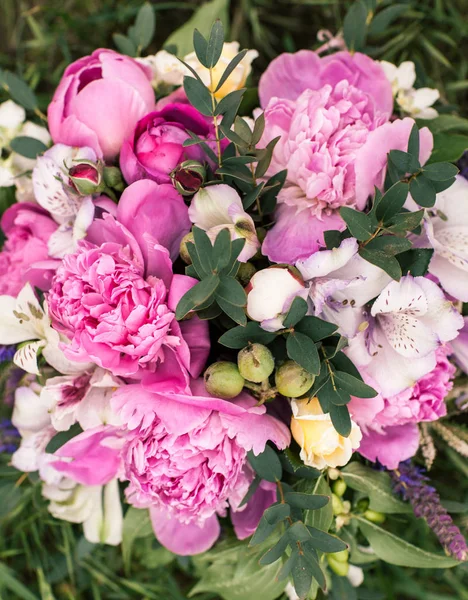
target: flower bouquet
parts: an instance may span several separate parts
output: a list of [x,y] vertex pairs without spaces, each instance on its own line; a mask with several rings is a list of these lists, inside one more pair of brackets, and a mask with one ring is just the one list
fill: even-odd
[[[205,34],[193,30],[193,52],[180,56],[175,46],[141,57],[154,32],[152,5],[144,4],[127,36],[115,36],[121,53],[103,48],[68,65],[44,116],[31,89],[12,72],[1,72],[1,82],[12,98],[0,106],[4,153],[1,165],[4,245],[0,255],[0,338],[5,405],[13,395],[11,422],[4,421],[0,441],[14,468],[35,480],[54,518],[82,524],[87,542],[122,546],[127,556],[136,538],[150,537],[171,556],[192,556],[200,577],[191,594],[210,590],[226,599],[261,598],[357,598],[355,588],[363,583],[363,569],[379,560],[414,568],[449,568],[466,559],[467,542],[428,481],[435,454],[434,436],[466,457],[468,434],[455,417],[466,408],[453,380],[468,368],[467,329],[461,304],[468,301],[468,183],[453,164],[458,158],[436,134],[460,117],[437,113],[438,90],[415,87],[415,64],[378,62],[362,52],[373,14],[357,1],[347,13],[342,32],[317,49],[277,56],[260,77],[257,96],[245,92],[255,52],[226,41],[222,23],[217,19]],[[395,534],[392,516],[407,522],[422,517],[436,534],[446,554],[419,548]],[[240,590],[233,581],[236,568],[249,573]]]

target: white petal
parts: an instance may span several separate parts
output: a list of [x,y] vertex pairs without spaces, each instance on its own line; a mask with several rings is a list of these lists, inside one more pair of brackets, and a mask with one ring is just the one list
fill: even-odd
[[422,320],[401,311],[401,313],[396,313],[384,314],[379,317],[379,325],[384,333],[387,341],[394,350],[403,357],[412,358],[423,357],[436,349],[439,341],[436,333],[424,324]]
[[114,479],[104,486],[104,518],[101,530],[101,543],[112,545],[116,545],[120,544],[122,540],[123,522],[123,513],[120,499],[119,488],[117,479]]
[[25,119],[26,115],[25,109],[11,100],[8,100],[0,104],[0,127],[10,130],[18,129]]
[[247,298],[247,312],[252,319],[260,322],[268,319],[272,319],[287,311],[294,298],[301,293],[306,291],[303,284],[295,277],[291,273],[288,269],[279,267],[273,267],[256,272],[250,282],[251,289]]
[[1,316],[0,323],[0,343],[5,345],[14,344],[27,341],[37,336],[27,314],[25,319],[19,318],[14,315],[17,303],[15,297],[4,295],[0,297],[0,312]]
[[404,90],[409,90],[413,87],[416,77],[415,64],[411,61],[405,61],[398,66],[397,74],[398,88]]
[[440,288],[432,281],[423,277],[416,277],[418,284],[423,290],[427,299],[429,309],[425,315],[421,319],[427,327],[433,330],[437,334],[440,341],[445,342],[451,341],[458,335],[458,331],[463,327],[464,323],[463,318],[453,306],[452,302],[448,301]]
[[13,363],[28,373],[39,375],[39,372],[37,362],[37,355],[39,350],[45,346],[46,342],[42,340],[31,342],[26,344],[17,350],[13,358]]
[[419,89],[412,91],[413,105],[416,109],[420,111],[429,107],[433,104],[439,99],[440,95],[438,89],[424,88],[419,88]]
[[57,337],[56,341],[49,339],[42,353],[48,364],[55,368],[60,373],[67,375],[79,374],[91,368],[92,364],[90,363],[78,363],[67,358],[65,356],[59,345],[62,341]]
[[83,532],[85,537],[89,542],[97,544],[97,543],[101,543],[101,534],[103,523],[102,487],[103,486],[89,487],[84,488],[89,496],[92,497],[92,506],[90,514],[83,523]]
[[351,259],[358,251],[358,241],[354,238],[347,238],[341,243],[339,247],[331,250],[325,250],[314,253],[308,259],[299,260],[296,264],[297,267],[306,281],[317,277],[322,277],[329,275],[348,264]]
[[41,396],[36,393],[29,387],[23,386],[16,389],[14,407],[12,415],[12,423],[22,434],[27,431],[33,432],[37,432],[49,426],[51,422],[47,404]]
[[76,250],[76,246],[73,234],[73,226],[68,222],[60,225],[55,232],[52,233],[48,242],[48,253],[53,258],[62,258],[68,254],[72,253]]
[[433,219],[435,224],[440,223],[451,226],[459,226],[468,225],[468,181],[458,174],[454,183],[448,188],[438,194],[436,198],[435,209],[443,214],[447,220],[443,221],[438,218]]
[[425,315],[428,309],[428,305],[424,291],[418,284],[421,278],[414,278],[410,276],[404,276],[399,282],[393,281],[387,285],[373,304],[371,312],[372,316],[385,313],[389,313],[404,312],[409,315],[416,316],[420,316]]
[[464,302],[468,302],[468,276],[465,271],[453,265],[448,260],[437,254],[434,254],[429,265],[429,272],[439,279],[440,284],[446,292],[455,298]]
[[232,188],[225,184],[219,184],[200,189],[193,198],[189,210],[189,218],[195,225],[203,229],[207,230],[220,225],[227,224],[232,222],[229,214],[229,207],[233,204],[242,209],[242,201],[238,193]]
[[33,472],[39,469],[41,459],[49,442],[56,433],[55,429],[51,426],[34,433],[27,432],[23,437],[19,448],[12,456],[12,465],[20,471],[29,472]]
[[85,237],[88,229],[93,222],[95,207],[91,196],[87,196],[82,199],[81,205],[76,216],[73,229],[73,239],[77,241]]

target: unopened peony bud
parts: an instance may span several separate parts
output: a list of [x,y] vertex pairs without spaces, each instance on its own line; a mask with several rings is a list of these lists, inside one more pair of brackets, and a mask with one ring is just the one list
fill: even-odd
[[184,236],[181,241],[180,246],[179,253],[183,261],[188,265],[192,264],[192,260],[188,252],[187,245],[189,243],[194,243],[194,237],[192,232],[190,232]]
[[275,382],[279,393],[286,397],[295,398],[302,396],[311,388],[315,380],[315,376],[310,374],[298,364],[294,361],[291,360],[287,361],[277,369],[275,376]]
[[206,174],[206,169],[200,162],[193,160],[187,160],[179,165],[171,174],[172,181],[174,186],[179,193],[183,195],[191,195],[196,193],[200,189],[204,182]]
[[212,364],[205,372],[204,377],[206,390],[213,396],[225,399],[230,399],[234,398],[240,394],[244,386],[244,379],[239,372],[237,365],[230,362],[223,361]]
[[335,482],[332,489],[334,493],[340,497],[342,497],[346,491],[347,487],[346,483],[341,479]]
[[69,173],[70,186],[74,188],[79,193],[86,196],[101,192],[104,188],[102,166],[98,163],[94,163],[90,161],[81,161],[78,163],[73,165],[69,170],[68,175]]
[[349,562],[341,562],[336,559],[334,554],[328,554],[327,557],[327,561],[329,566],[334,573],[339,576],[343,577],[347,575],[349,570]]
[[380,524],[384,523],[386,519],[386,518],[385,514],[369,509],[364,512],[363,516],[368,520],[375,523]]
[[267,380],[274,370],[275,364],[274,358],[270,350],[262,344],[254,343],[247,346],[238,353],[238,366],[240,374],[247,380],[255,383],[259,383]]
[[105,166],[103,175],[104,177],[104,182],[107,187],[115,189],[117,191],[123,191],[126,186],[123,178],[121,170],[117,167],[109,167]]

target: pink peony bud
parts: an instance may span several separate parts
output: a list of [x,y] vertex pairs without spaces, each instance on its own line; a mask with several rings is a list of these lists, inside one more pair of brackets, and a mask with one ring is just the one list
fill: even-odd
[[89,161],[84,161],[72,166],[69,170],[69,184],[79,193],[86,196],[101,192],[104,189],[102,173],[102,167],[99,162],[96,164]]

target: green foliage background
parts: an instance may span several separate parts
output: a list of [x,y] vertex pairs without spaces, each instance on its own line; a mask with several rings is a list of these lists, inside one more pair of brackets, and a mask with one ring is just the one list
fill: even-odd
[[[175,557],[159,546],[148,530],[148,523],[128,523],[133,535],[126,535],[125,548],[95,547],[83,539],[81,527],[52,519],[41,496],[36,476],[24,478],[8,466],[8,456],[0,458],[0,600],[123,600],[127,599],[184,600],[200,575],[232,587],[232,600],[254,597],[262,600],[260,589],[269,584],[256,576],[256,557],[250,554],[242,559],[250,568],[240,576],[235,563],[246,549],[234,550],[229,534],[216,552],[195,560]],[[112,33],[125,33],[142,4],[142,0],[0,0],[0,66],[22,75],[35,90],[44,110],[67,64],[99,47],[113,47]],[[408,9],[382,34],[370,39],[375,57],[397,63],[409,59],[417,63],[419,84],[439,88],[445,111],[468,115],[468,0],[401,0],[384,3],[407,5]],[[261,55],[254,64],[253,85],[272,58],[281,52],[318,47],[317,33],[321,28],[337,33],[350,2],[343,0],[232,0],[229,11],[230,39],[238,39],[242,47],[256,48]],[[365,568],[367,593],[358,595],[361,600],[429,600],[468,599],[468,569],[463,565],[452,570],[417,571],[378,563]],[[443,499],[457,503],[458,521],[466,535],[468,520],[468,461],[451,452],[442,451],[431,474]],[[186,22],[202,2],[198,0],[182,2],[152,1],[157,16],[156,35],[146,54],[159,50],[171,33]],[[439,550],[424,524],[416,520],[409,528],[395,516],[388,519],[389,527],[407,540],[429,550]],[[220,596],[211,592],[201,592],[194,597],[201,600],[216,600]],[[209,585],[198,589],[222,589]],[[229,4],[223,0],[216,0],[219,6]]]

